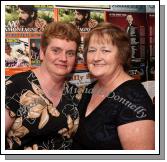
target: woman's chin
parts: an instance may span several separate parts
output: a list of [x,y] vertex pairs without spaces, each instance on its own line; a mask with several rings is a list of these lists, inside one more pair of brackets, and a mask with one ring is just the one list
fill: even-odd
[[91,73],[95,78],[99,78],[103,77],[103,74],[102,73],[94,72],[95,73]]

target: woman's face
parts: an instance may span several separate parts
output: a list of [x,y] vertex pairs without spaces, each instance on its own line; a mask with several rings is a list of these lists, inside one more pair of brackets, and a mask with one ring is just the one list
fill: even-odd
[[113,75],[118,69],[121,66],[118,55],[118,49],[116,45],[113,45],[111,41],[98,41],[100,40],[99,38],[97,42],[97,36],[92,36],[89,43],[87,54],[87,62],[89,71],[98,79],[98,78],[100,79],[108,77],[112,77]]
[[77,45],[76,42],[72,41],[62,40],[64,39],[53,38],[55,39],[51,39],[48,46],[47,45],[46,51],[45,53],[41,52],[41,60],[43,60],[42,64],[46,67],[48,71],[54,75],[59,76],[63,76],[63,77],[71,72],[75,64],[76,54]]

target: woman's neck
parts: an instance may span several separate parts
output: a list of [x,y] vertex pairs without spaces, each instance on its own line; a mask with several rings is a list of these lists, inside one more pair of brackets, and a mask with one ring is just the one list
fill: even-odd
[[101,87],[102,89],[106,89],[106,90],[111,92],[112,91],[120,85],[126,81],[129,80],[134,79],[131,77],[125,72],[124,71],[122,67],[121,67],[117,70],[116,70],[112,76],[106,78],[102,78],[98,79],[98,80],[97,84],[99,88]]
[[65,78],[60,77],[62,78],[60,78],[53,76],[45,69],[41,67],[38,68],[34,70],[33,70],[38,79],[42,89],[44,89],[42,90],[48,94],[52,94],[53,91],[55,94],[56,90],[57,92],[62,91],[64,85],[65,79]]

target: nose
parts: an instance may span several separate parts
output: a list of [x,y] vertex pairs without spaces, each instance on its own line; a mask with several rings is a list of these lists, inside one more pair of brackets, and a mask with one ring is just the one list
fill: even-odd
[[64,50],[61,54],[60,60],[64,62],[68,61],[67,60],[67,56]]
[[94,61],[98,61],[101,60],[101,55],[100,51],[97,51],[94,55]]

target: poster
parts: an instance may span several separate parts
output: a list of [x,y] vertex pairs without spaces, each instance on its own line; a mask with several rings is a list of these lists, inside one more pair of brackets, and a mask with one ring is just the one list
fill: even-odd
[[15,38],[11,39],[5,39],[5,67],[11,67],[9,68],[18,67],[25,67],[30,66],[30,62],[29,49],[29,45],[28,38]]
[[[147,24],[146,6],[143,5],[139,6],[141,5],[134,6],[136,5],[128,6],[115,5],[111,6],[111,11],[107,11],[106,14],[106,20],[122,28],[128,35],[130,39],[131,47],[131,67],[129,73],[132,77],[141,81],[149,80],[148,79],[148,73],[149,53],[151,50],[154,51],[152,47],[152,45],[148,45],[147,37],[149,32],[148,29],[150,25]],[[149,52],[147,48],[152,48]],[[152,39],[151,37],[150,40]]]
[[104,21],[104,11],[97,10],[83,9],[73,9],[63,8],[59,8],[58,11],[58,21],[63,22],[69,22],[75,25],[80,31],[81,32],[88,32],[92,29],[97,26],[97,24]]
[[5,8],[5,32],[42,32],[48,23],[52,22],[53,20],[53,6],[43,5],[6,5]]
[[30,41],[30,50],[31,62],[31,66],[39,66],[40,64],[40,39],[38,38],[39,39],[31,38]]
[[147,25],[148,32],[147,39],[148,45],[149,49],[148,47],[149,54],[147,58],[149,59],[148,72],[148,79],[151,80],[155,80],[155,6],[153,5],[149,5],[146,7],[146,11]]
[[[132,60],[131,66],[129,74],[136,79],[143,81],[150,79],[154,79],[155,61],[155,12],[155,5],[112,5],[109,7],[99,9],[96,5],[91,7],[87,6],[78,9],[68,6],[39,5],[28,5],[28,9],[26,5],[21,6],[13,5],[5,5],[5,35],[6,49],[5,47],[6,55],[6,60],[5,64],[6,68],[6,75],[10,75],[38,67],[40,64],[40,40],[42,32],[47,25],[48,24],[54,21],[58,21],[67,22],[74,24],[79,30],[81,34],[81,43],[77,55],[77,64],[76,62],[74,73],[82,72],[88,71],[87,66],[85,61],[84,50],[84,39],[87,33],[95,27],[101,22],[110,22],[119,26],[129,35],[131,44]],[[17,52],[23,53],[25,47],[26,47],[28,52],[25,57],[26,57],[27,61],[19,63],[18,59],[10,60],[9,57],[10,46],[13,48],[17,46],[19,41],[27,42],[24,47],[20,47]],[[29,18],[25,19],[22,15],[20,10],[25,8],[30,11]],[[32,16],[34,20],[30,18]],[[11,43],[15,40],[15,42]]]
[[120,12],[107,12],[107,17],[108,21],[119,26],[120,27],[129,35],[131,44],[132,53],[132,57],[133,59],[138,58],[144,58],[145,56],[145,44],[146,30],[145,25],[146,27],[146,14],[144,13],[138,13]]
[[88,85],[89,84],[96,80],[88,71],[84,71],[80,72],[76,72],[70,76],[70,81],[69,79],[70,83],[74,84],[79,87],[82,86]]

